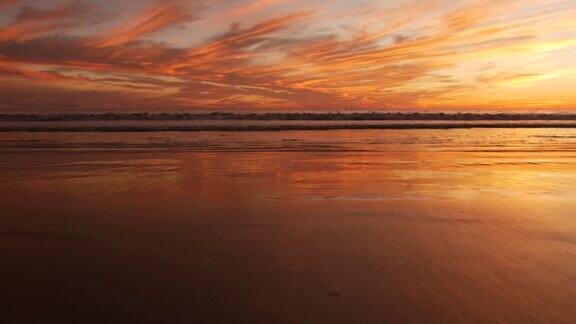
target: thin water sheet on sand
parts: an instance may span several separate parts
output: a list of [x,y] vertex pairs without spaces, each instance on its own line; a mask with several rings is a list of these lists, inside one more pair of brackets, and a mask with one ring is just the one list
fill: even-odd
[[413,130],[246,133],[15,133],[0,135],[0,208],[0,255],[4,285],[0,297],[3,308],[0,321],[9,323],[80,322],[189,323],[193,321],[312,322],[534,322],[568,323],[576,319],[576,288],[576,201],[573,192],[576,176],[576,131],[565,129]]

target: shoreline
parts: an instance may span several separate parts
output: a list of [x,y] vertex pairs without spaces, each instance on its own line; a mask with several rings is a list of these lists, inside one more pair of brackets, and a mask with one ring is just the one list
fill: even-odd
[[39,126],[29,127],[25,126],[7,127],[0,127],[0,132],[211,132],[215,131],[230,132],[251,132],[274,131],[317,131],[340,130],[371,130],[420,129],[469,129],[480,128],[484,129],[491,128],[497,129],[526,128],[576,128],[576,124],[555,124],[545,123],[523,124],[518,123],[514,124],[483,124],[479,123],[457,124],[414,124],[406,123],[404,124],[362,124],[358,125],[350,124],[318,125],[254,125],[242,126],[226,125],[178,126],[107,126],[61,127]]

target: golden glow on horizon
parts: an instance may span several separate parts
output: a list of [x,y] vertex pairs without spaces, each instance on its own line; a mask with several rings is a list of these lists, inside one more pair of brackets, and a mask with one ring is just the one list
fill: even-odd
[[120,4],[113,1],[0,1],[0,110],[120,110],[239,109],[449,109],[453,108],[470,109],[568,109],[576,107],[576,2],[563,0],[525,0],[395,1],[387,0],[327,1],[278,0],[192,1],[149,0]]

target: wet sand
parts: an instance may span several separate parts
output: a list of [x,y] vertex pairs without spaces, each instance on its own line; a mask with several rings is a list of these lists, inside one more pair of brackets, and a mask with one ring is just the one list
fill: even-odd
[[518,322],[572,323],[576,318],[576,200],[576,129],[469,129],[465,130],[378,130],[254,133],[54,133],[0,133],[0,253],[2,281],[0,323],[188,323],[196,321],[225,322]]

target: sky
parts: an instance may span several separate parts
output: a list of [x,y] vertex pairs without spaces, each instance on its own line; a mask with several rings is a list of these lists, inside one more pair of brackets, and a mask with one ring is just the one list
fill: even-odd
[[0,0],[0,111],[163,111],[218,110],[445,110],[497,109],[510,110],[576,109],[576,0],[218,0],[153,0],[131,1],[104,0],[56,1]]

